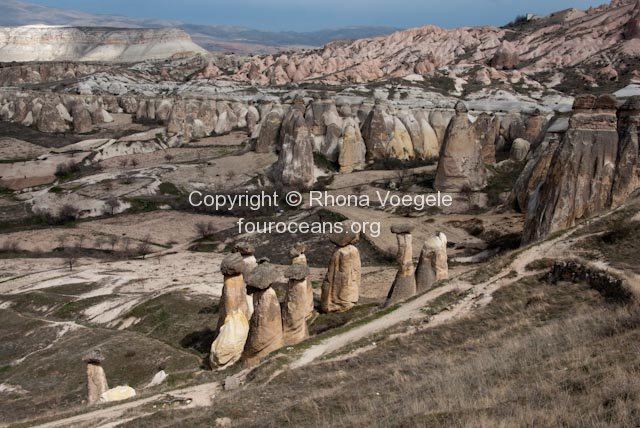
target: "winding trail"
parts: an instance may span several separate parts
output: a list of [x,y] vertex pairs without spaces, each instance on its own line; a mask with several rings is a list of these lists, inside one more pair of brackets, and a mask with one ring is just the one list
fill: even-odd
[[[155,402],[160,401],[168,394],[179,397],[183,397],[191,399],[190,403],[179,408],[186,409],[201,407],[211,406],[214,398],[220,390],[220,385],[216,382],[212,382],[167,392],[157,394],[147,397],[124,402],[120,404],[94,410],[86,413],[34,426],[37,428],[78,427],[114,427],[130,420],[139,418],[145,414],[144,412],[134,416],[126,415],[128,411],[139,408],[145,405],[151,405]],[[149,409],[148,413],[152,413],[154,409]]]
[[[487,281],[474,285],[462,279],[468,271],[461,274],[443,286],[432,290],[404,304],[394,311],[370,322],[329,338],[309,348],[296,360],[289,366],[293,369],[303,367],[324,356],[371,335],[387,329],[400,323],[427,316],[420,310],[440,296],[454,290],[467,292],[465,296],[452,305],[449,310],[442,311],[431,318],[428,327],[434,327],[455,318],[463,316],[471,312],[474,308],[488,304],[491,300],[491,295],[498,289],[534,273],[526,271],[526,266],[533,261],[546,257],[551,257],[559,253],[563,253],[566,247],[561,241],[565,240],[579,228],[584,227],[586,223],[564,233],[556,238],[534,244],[519,251],[513,260]],[[511,275],[512,271],[516,272],[517,276]]]

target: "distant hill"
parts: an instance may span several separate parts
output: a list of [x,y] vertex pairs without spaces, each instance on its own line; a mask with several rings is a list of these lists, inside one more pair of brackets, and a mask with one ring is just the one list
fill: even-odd
[[167,20],[147,20],[115,15],[96,15],[77,11],[54,8],[30,3],[19,0],[3,0],[0,6],[0,26],[7,27],[40,24],[94,27],[132,28],[178,27],[190,34],[194,42],[210,51],[233,52],[241,54],[258,53],[270,53],[294,47],[318,47],[335,40],[346,40],[387,35],[398,29],[390,27],[353,27],[323,30],[311,32],[284,32],[264,31],[235,26],[215,25],[199,25]]

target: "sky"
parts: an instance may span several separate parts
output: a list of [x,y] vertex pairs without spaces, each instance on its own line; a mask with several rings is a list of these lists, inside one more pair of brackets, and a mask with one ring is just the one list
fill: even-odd
[[30,2],[61,8],[93,13],[123,15],[138,18],[173,20],[197,24],[226,25],[236,25],[259,29],[272,30],[311,31],[320,29],[370,25],[406,28],[432,24],[447,28],[484,25],[503,25],[519,14],[533,13],[542,15],[572,7],[583,9],[607,2],[607,0],[26,0]]

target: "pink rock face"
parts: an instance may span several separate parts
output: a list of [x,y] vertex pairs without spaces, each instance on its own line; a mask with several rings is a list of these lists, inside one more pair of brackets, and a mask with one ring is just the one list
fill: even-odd
[[626,25],[625,32],[624,34],[626,39],[635,39],[640,38],[640,1],[636,1],[636,7],[634,8],[633,15]]
[[253,57],[241,66],[231,79],[239,81],[249,81],[262,85],[269,84],[280,85],[311,80],[329,83],[364,83],[383,78],[404,77],[413,74],[428,74],[441,67],[472,63],[492,67],[489,71],[474,77],[478,81],[489,85],[490,79],[503,80],[499,70],[512,70],[516,67],[525,74],[566,67],[574,67],[591,59],[601,51],[614,48],[625,56],[632,56],[640,47],[628,45],[640,36],[640,7],[631,2],[614,2],[586,11],[570,10],[542,19],[534,26],[526,26],[517,30],[492,27],[463,28],[450,30],[429,26],[400,31],[385,37],[358,40],[351,42],[332,42],[320,49],[283,55],[274,59],[270,56]]

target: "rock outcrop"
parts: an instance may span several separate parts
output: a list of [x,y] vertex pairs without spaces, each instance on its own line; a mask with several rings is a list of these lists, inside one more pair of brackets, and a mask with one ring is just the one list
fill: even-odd
[[474,130],[475,136],[481,148],[482,159],[485,164],[496,164],[496,143],[499,135],[500,127],[500,123],[498,119],[495,115],[491,115],[487,113],[482,113],[477,118],[474,124]]
[[396,261],[398,264],[398,271],[391,287],[388,293],[384,306],[389,306],[406,300],[416,294],[416,280],[413,262],[412,231],[414,226],[406,224],[398,224],[391,227],[392,233],[396,234],[398,246],[396,256]]
[[519,55],[514,46],[509,42],[505,40],[502,43],[491,60],[490,63],[491,67],[498,69],[516,69],[520,61]]
[[312,187],[316,180],[313,152],[314,142],[313,138],[304,117],[304,112],[305,108],[302,100],[298,99],[295,104],[286,115],[283,121],[280,133],[280,151],[278,161],[276,168],[276,175],[280,183],[285,186],[297,189],[308,189]]
[[102,352],[98,350],[95,350],[90,352],[83,357],[83,361],[87,364],[87,401],[90,405],[98,402],[102,394],[109,389],[105,373],[101,365],[104,360]]
[[444,233],[440,232],[428,239],[423,246],[416,271],[416,287],[418,294],[430,290],[437,281],[448,279],[447,239]]
[[613,96],[605,95],[598,97],[587,95],[575,99],[569,126],[552,159],[545,180],[535,191],[528,203],[523,239],[524,243],[535,241],[555,232],[575,225],[577,221],[596,215],[611,207],[612,189],[615,178],[618,152],[618,136],[616,110],[616,100]]
[[345,312],[352,308],[359,301],[359,292],[361,280],[361,262],[359,250],[353,244],[358,241],[359,235],[351,232],[351,222],[343,222],[344,229],[344,233],[335,233],[330,235],[329,238],[338,248],[334,251],[330,260],[328,270],[322,285],[321,304],[321,308],[325,313],[334,312]]
[[221,268],[224,278],[223,290],[220,302],[217,335],[211,346],[210,359],[213,366],[224,366],[235,362],[240,359],[249,333],[249,320],[251,316],[247,300],[247,294],[243,274],[246,270],[243,258],[237,253],[232,253],[223,260]]
[[617,207],[623,204],[633,192],[640,188],[640,151],[639,147],[640,133],[640,97],[632,97],[618,110],[618,131],[620,139],[618,149],[618,153],[615,174],[611,198],[611,203],[612,207]]
[[377,103],[368,115],[362,126],[362,136],[366,145],[366,160],[377,160],[387,158],[388,148],[389,144],[393,138],[395,126],[394,118],[389,114],[386,107],[382,103]]
[[476,137],[473,125],[469,119],[466,106],[459,101],[456,105],[456,114],[448,126],[444,143],[441,150],[437,168],[435,183],[435,190],[459,192],[465,190],[478,191],[486,187],[487,181],[485,167],[483,161],[481,144]]
[[366,163],[366,147],[359,127],[354,118],[346,118],[343,123],[343,127],[342,136],[339,147],[339,154],[338,161],[341,173],[349,173],[364,167]]
[[254,311],[250,321],[248,337],[242,355],[242,359],[247,366],[253,366],[272,352],[284,346],[283,328],[280,303],[276,294],[271,286],[278,279],[278,275],[273,266],[268,263],[263,263],[258,265],[248,277],[247,282],[248,292],[253,295]]
[[280,138],[280,132],[284,116],[284,112],[280,106],[274,106],[266,115],[260,125],[260,131],[257,140],[255,149],[257,153],[266,153],[275,152]]
[[309,315],[309,301],[308,284],[309,269],[306,265],[300,264],[292,264],[285,273],[288,283],[282,309],[282,318],[284,342],[285,346],[294,345],[303,341],[309,336],[306,320]]
[[156,29],[120,29],[93,27],[74,27],[36,26],[12,27],[0,28],[0,56],[5,62],[17,61],[21,62],[36,61],[97,61],[137,62],[152,59],[164,59],[178,53],[206,53],[206,51],[192,42],[188,34],[179,29],[162,28]]

